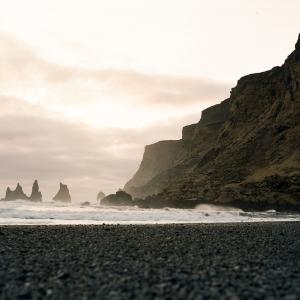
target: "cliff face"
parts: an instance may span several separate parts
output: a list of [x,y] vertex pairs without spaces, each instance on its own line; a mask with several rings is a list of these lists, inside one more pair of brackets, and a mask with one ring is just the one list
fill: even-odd
[[124,189],[129,193],[137,197],[145,197],[145,196],[159,193],[168,183],[181,175],[188,174],[194,169],[195,162],[211,148],[217,137],[217,132],[228,117],[229,101],[228,99],[221,103],[207,109],[202,112],[201,120],[196,124],[185,126],[182,131],[182,140],[162,141],[152,145],[146,146],[142,162],[137,172],[130,181],[126,184]]
[[131,194],[136,194],[135,188],[142,186],[146,184],[153,178],[159,174],[171,168],[176,165],[180,155],[182,151],[182,142],[175,140],[170,140],[168,141],[163,141],[150,145],[146,146],[142,162],[138,170],[131,180],[125,185],[125,190]]
[[[126,184],[125,189],[137,197],[144,197],[155,194],[158,201],[184,201],[193,200],[218,203],[231,202],[281,204],[300,205],[300,52],[300,35],[295,50],[287,59],[281,67],[276,67],[269,71],[244,77],[239,80],[237,86],[232,90],[230,98],[204,111],[198,124],[191,125],[184,128],[182,140],[173,142],[166,147],[157,148],[158,143],[147,148],[140,168],[133,179]],[[162,141],[159,145],[166,145]],[[171,158],[165,161],[164,157]]]

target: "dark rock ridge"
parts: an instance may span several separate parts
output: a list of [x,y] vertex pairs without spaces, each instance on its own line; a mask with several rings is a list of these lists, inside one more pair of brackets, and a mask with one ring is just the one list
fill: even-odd
[[117,191],[116,194],[111,194],[105,197],[101,200],[101,205],[103,205],[126,206],[134,205],[134,203],[131,195],[127,193],[124,191]]
[[158,203],[184,203],[188,206],[190,201],[212,203],[239,203],[240,205],[299,206],[300,202],[300,48],[300,34],[299,39],[294,50],[281,67],[277,67],[265,72],[246,76],[240,79],[236,87],[232,89],[230,98],[203,111],[200,121],[196,124],[190,125],[183,128],[182,139],[177,141],[163,141],[146,147],[143,159],[137,172],[125,186],[125,191],[136,197],[147,199],[145,202]]
[[36,180],[35,180],[32,188],[32,192],[30,197],[27,196],[24,192],[22,186],[18,183],[15,189],[16,190],[11,190],[10,187],[7,187],[5,198],[1,199],[5,201],[24,200],[28,200],[36,202],[38,202],[42,201],[42,195],[39,189],[38,181]]
[[53,200],[57,201],[66,202],[71,202],[71,198],[69,190],[67,185],[60,183],[60,187],[58,192],[57,193],[53,198]]

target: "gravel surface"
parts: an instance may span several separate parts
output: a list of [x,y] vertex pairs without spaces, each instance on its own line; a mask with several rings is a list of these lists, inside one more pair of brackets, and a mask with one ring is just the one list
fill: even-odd
[[290,299],[300,299],[300,222],[288,223],[214,224],[181,225],[75,226],[0,226],[0,299],[113,299]]

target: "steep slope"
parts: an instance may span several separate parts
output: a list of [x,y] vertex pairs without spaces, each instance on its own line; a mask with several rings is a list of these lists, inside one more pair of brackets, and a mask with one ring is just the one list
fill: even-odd
[[[153,150],[150,145],[139,170],[135,176],[125,187],[126,191],[131,192],[134,196],[144,198],[150,195],[157,195],[147,199],[168,203],[168,201],[187,201],[191,200],[220,203],[235,202],[249,204],[300,205],[300,49],[300,34],[295,50],[287,59],[282,67],[276,67],[269,71],[244,77],[239,80],[237,86],[232,90],[230,98],[204,111],[199,123],[183,128],[183,139],[174,143],[179,146]],[[173,157],[170,161],[164,165],[163,157]],[[163,166],[160,170],[153,166],[157,163]],[[165,155],[160,155],[163,150]]]
[[142,162],[138,170],[131,180],[125,185],[125,190],[132,194],[136,193],[135,192],[135,187],[142,186],[148,182],[153,178],[164,171],[169,169],[176,165],[176,163],[182,150],[182,142],[175,140],[171,140],[167,141],[163,141],[150,145],[146,146]]
[[[163,141],[150,145],[146,146],[142,162],[138,170],[131,180],[126,184],[124,189],[129,193],[137,197],[144,197],[151,194],[155,194],[161,191],[166,185],[170,181],[169,176],[173,177],[173,173],[168,171],[174,168],[177,177],[181,172],[188,173],[193,166],[193,163],[197,158],[205,153],[211,148],[217,137],[217,133],[219,129],[225,121],[228,115],[229,101],[225,100],[221,104],[215,105],[203,111],[201,119],[199,123],[185,126],[182,131],[182,140],[177,140]],[[148,186],[149,190],[145,192],[144,187],[153,180],[154,184]]]

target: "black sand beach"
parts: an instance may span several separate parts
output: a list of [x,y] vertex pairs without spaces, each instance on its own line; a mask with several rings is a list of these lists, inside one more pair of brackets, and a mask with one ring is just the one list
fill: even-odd
[[294,223],[244,224],[178,225],[116,226],[0,226],[0,299],[156,299],[300,299],[300,223]]

